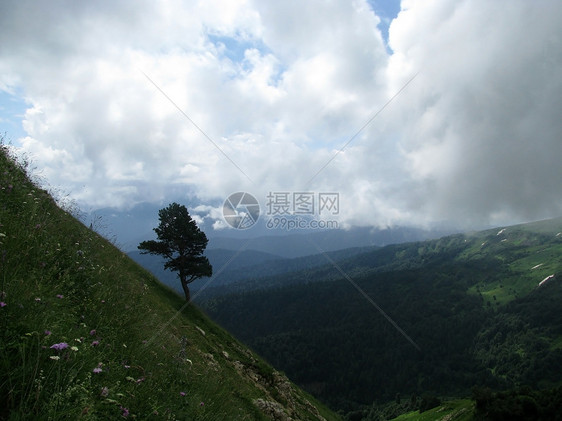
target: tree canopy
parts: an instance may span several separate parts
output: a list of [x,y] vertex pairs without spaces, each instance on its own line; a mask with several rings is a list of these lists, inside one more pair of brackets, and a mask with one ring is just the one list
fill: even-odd
[[177,272],[187,301],[190,301],[190,293],[188,284],[201,277],[207,277],[212,275],[212,267],[207,259],[203,254],[208,242],[206,235],[199,228],[188,212],[186,207],[175,202],[158,211],[160,224],[154,230],[157,235],[158,240],[142,241],[138,247],[142,254],[153,254],[163,256],[166,260],[164,268]]

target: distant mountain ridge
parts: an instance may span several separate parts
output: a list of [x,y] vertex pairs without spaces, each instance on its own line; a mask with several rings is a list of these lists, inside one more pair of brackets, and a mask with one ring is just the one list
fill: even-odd
[[322,251],[326,252],[346,249],[350,248],[378,246],[438,238],[450,232],[435,230],[426,230],[417,228],[397,227],[383,229],[370,227],[355,227],[348,229],[315,230],[304,232],[287,233],[283,235],[270,235],[251,238],[239,238],[215,236],[210,238],[208,249],[219,248],[223,249],[238,250],[244,245],[244,249],[262,251],[286,258],[293,258],[314,255]]
[[[216,287],[234,284],[238,282],[322,266],[332,259],[338,260],[370,250],[389,243],[411,241],[428,238],[439,234],[439,231],[430,231],[412,228],[375,229],[371,228],[356,228],[348,230],[331,230],[282,235],[274,235],[251,238],[211,237],[205,253],[213,267],[213,277],[210,283],[208,278],[197,280],[189,286],[194,292],[205,285]],[[176,274],[163,269],[163,262],[159,256],[141,255],[137,250],[127,253],[130,257],[157,276],[162,282],[180,292]]]
[[[194,281],[190,286],[191,290],[196,291],[203,287],[221,288],[234,285],[240,282],[247,282],[252,279],[258,279],[268,276],[274,276],[324,265],[328,262],[327,258],[338,260],[373,249],[375,247],[359,247],[295,258],[284,258],[267,253],[260,252],[255,250],[241,250],[237,251],[224,249],[207,249],[205,253],[213,268],[213,278],[205,278]],[[138,251],[128,252],[130,257],[157,277],[160,281],[181,293],[181,287],[177,278],[177,274],[163,269],[164,263],[160,257],[151,255],[142,254]]]

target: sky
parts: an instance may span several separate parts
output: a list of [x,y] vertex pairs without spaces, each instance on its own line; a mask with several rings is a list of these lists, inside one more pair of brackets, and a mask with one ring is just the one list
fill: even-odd
[[159,206],[175,201],[185,204],[199,221],[218,231],[227,229],[221,214],[222,202],[233,192],[250,192],[264,208],[270,192],[339,193],[339,226],[450,226],[467,229],[530,221],[562,215],[562,24],[562,2],[555,0],[425,0],[421,1],[346,0],[268,1],[261,0],[151,1],[114,0],[97,2],[4,0],[0,5],[0,130],[19,152],[32,158],[46,184],[72,198],[87,213],[105,207],[127,212],[148,204]]

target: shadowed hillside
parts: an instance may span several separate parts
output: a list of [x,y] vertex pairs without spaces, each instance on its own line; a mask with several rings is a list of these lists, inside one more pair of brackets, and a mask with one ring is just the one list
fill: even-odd
[[198,420],[337,419],[335,415],[320,405],[211,321],[192,305],[185,306],[184,301],[116,248],[59,207],[48,193],[32,183],[20,164],[11,159],[7,147],[0,147],[0,419],[75,419],[100,420],[125,418]]

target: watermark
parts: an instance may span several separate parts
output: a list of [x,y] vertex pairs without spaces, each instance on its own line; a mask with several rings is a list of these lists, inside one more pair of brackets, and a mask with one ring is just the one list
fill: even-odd
[[[325,217],[339,215],[340,211],[339,193],[335,192],[285,191],[270,191],[265,198],[265,215],[267,220],[265,225],[269,229],[298,230],[319,229],[335,229],[339,227],[337,220],[330,220]],[[238,192],[230,195],[223,204],[223,216],[226,223],[236,229],[248,229],[256,224],[262,210],[257,199],[252,194],[245,192]]]
[[260,212],[260,207],[259,203],[255,197],[249,193],[245,192],[237,192],[230,195],[223,204],[223,217],[227,224],[236,229],[247,229],[255,225],[259,218]]
[[266,214],[270,216],[279,215],[316,215],[320,216],[327,215],[339,215],[339,193],[331,192],[323,192],[319,193],[311,192],[294,192],[282,191],[280,192],[269,192],[267,196],[266,209]]
[[301,217],[296,217],[276,216],[268,219],[265,226],[269,229],[281,229],[289,231],[298,229],[302,230],[317,229],[335,229],[339,228],[338,221],[332,220],[323,220],[309,219]]

